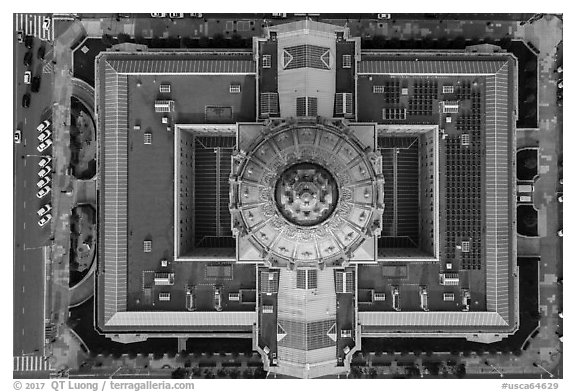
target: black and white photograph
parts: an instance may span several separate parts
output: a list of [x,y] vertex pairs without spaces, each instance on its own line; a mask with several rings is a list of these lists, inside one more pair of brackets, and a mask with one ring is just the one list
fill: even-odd
[[[261,3],[202,13],[116,13],[160,4],[112,4],[111,12],[85,13],[73,11],[99,5],[70,3],[25,5],[30,12],[5,11],[5,34],[11,34],[13,58],[6,103],[13,106],[13,131],[5,131],[4,160],[12,172],[12,220],[6,219],[5,249],[12,249],[12,287],[2,296],[12,304],[12,322],[5,322],[5,339],[12,331],[12,368],[5,367],[5,390],[214,390],[268,388],[349,390],[370,381],[373,388],[413,388],[439,390],[565,389],[564,361],[563,240],[563,13],[525,13],[558,4],[510,4],[511,12],[478,13],[470,3],[464,12],[428,5],[420,9],[396,4],[388,14],[386,3],[367,3],[356,13],[354,4],[321,6],[325,12],[249,13],[254,10],[295,9],[296,5]],[[167,9],[210,11],[208,2],[182,2]],[[290,379],[322,379],[291,384]]]

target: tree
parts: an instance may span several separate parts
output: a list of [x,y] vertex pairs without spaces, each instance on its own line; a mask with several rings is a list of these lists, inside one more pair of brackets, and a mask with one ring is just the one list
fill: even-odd
[[200,48],[206,48],[210,46],[210,42],[209,38],[205,36],[201,36],[198,43]]
[[218,33],[213,36],[212,41],[213,47],[218,48],[223,48],[227,46],[225,37],[220,33]]
[[132,41],[131,40],[131,38],[129,34],[121,33],[120,32],[117,36],[118,43],[123,43]]
[[107,34],[103,34],[102,37],[102,42],[106,47],[110,47],[115,44],[114,38],[111,35]]
[[217,370],[217,374],[218,378],[225,378],[227,376],[227,372],[226,369],[222,368],[221,368]]
[[266,378],[267,374],[268,373],[264,371],[263,367],[259,367],[255,369],[253,377],[256,379],[262,379]]
[[136,37],[135,35],[134,42],[137,44],[143,45],[147,45],[148,44],[148,40],[142,36],[141,35],[137,35]]
[[353,378],[361,378],[362,374],[362,372],[358,366],[351,366],[350,369],[350,373]]
[[466,41],[464,37],[463,36],[459,36],[455,38],[450,42],[450,47],[454,49],[462,49],[465,47],[466,43]]
[[179,354],[180,354],[180,357],[184,359],[188,358],[189,354],[187,350],[183,349],[184,350],[181,350]]
[[466,368],[465,364],[461,363],[455,369],[455,374],[458,378],[462,378],[465,377],[466,373]]
[[372,39],[372,47],[376,49],[381,49],[386,48],[387,44],[387,40],[386,40],[385,36],[381,35],[375,35]]
[[368,377],[372,379],[375,378],[376,378],[377,374],[377,370],[375,368],[371,367],[368,372]]
[[245,369],[242,373],[242,377],[245,379],[249,379],[253,378],[253,373],[251,369]]
[[178,368],[171,372],[171,378],[176,379],[183,379],[188,377],[188,372],[186,369],[179,367]]
[[431,49],[434,45],[434,43],[431,37],[430,36],[426,36],[422,41],[422,45],[423,49]]
[[426,367],[431,375],[436,376],[439,374],[440,370],[440,363],[436,362],[426,363]]
[[240,375],[240,371],[237,369],[234,368],[229,371],[229,377],[232,379],[236,379]]
[[151,39],[150,46],[153,48],[162,48],[166,47],[166,43],[165,39],[159,38],[160,37],[155,37]]
[[230,47],[235,48],[240,48],[244,46],[244,39],[239,34],[235,33],[231,36],[230,43]]

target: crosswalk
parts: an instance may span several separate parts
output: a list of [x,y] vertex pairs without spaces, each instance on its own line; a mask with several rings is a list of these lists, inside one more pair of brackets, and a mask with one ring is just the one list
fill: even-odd
[[46,371],[55,370],[50,368],[50,364],[48,358],[40,356],[18,356],[13,358],[13,371],[18,372]]
[[[54,65],[52,61],[45,63],[43,67],[43,73],[48,74],[53,73],[54,69]],[[46,56],[46,58],[50,58],[48,57]]]
[[16,31],[23,31],[25,35],[32,35],[39,38],[43,40],[52,41],[53,39],[53,20],[50,24],[49,29],[43,29],[43,23],[45,18],[53,19],[49,16],[44,14],[38,14],[14,13],[15,21],[15,27]]

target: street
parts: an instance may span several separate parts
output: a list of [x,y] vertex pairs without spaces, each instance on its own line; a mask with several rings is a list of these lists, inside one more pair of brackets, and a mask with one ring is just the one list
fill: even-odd
[[41,199],[36,198],[39,166],[38,162],[41,157],[50,154],[50,148],[41,153],[36,150],[38,144],[36,127],[45,119],[49,118],[51,110],[51,74],[42,74],[42,65],[36,56],[39,40],[35,39],[32,65],[33,75],[42,75],[42,86],[39,93],[31,93],[31,103],[29,108],[21,108],[22,95],[31,88],[23,82],[23,75],[26,69],[23,65],[23,58],[27,50],[23,44],[18,44],[14,54],[14,128],[22,131],[21,144],[14,144],[14,219],[13,223],[14,237],[14,265],[13,286],[14,310],[13,343],[13,355],[33,354],[42,355],[44,344],[44,307],[45,267],[44,246],[48,246],[51,231],[50,223],[41,228],[37,225],[38,219],[36,211],[51,200],[51,194]]

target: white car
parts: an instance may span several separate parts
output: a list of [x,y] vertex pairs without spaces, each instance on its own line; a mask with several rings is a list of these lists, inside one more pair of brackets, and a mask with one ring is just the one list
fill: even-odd
[[53,209],[50,203],[47,204],[46,204],[37,211],[38,216],[40,216],[40,217],[44,215]]
[[18,144],[21,143],[21,130],[19,130],[17,129],[14,133],[14,142]]
[[40,142],[42,142],[47,139],[52,135],[52,133],[49,129],[46,130],[38,135],[38,137],[37,137]]
[[38,172],[38,176],[41,178],[45,177],[48,174],[52,171],[52,168],[48,165],[43,168]]
[[202,18],[203,16],[203,14],[201,13],[190,13],[190,16],[196,18]]
[[32,74],[31,76],[31,71],[26,71],[24,74],[24,83],[26,84],[30,84],[31,82]]
[[179,19],[184,18],[184,13],[169,13],[169,17],[173,19]]
[[44,30],[49,30],[51,25],[51,19],[47,17],[43,20],[43,24],[42,26]]
[[37,127],[37,131],[40,133],[44,131],[45,129],[51,125],[51,122],[49,120],[45,120]]
[[36,197],[40,199],[41,198],[48,194],[51,190],[51,187],[49,186],[45,186],[37,192]]
[[42,227],[51,220],[52,216],[49,212],[48,214],[44,215],[43,217],[39,219],[38,224],[41,228]]
[[50,157],[44,157],[39,161],[38,165],[41,167],[45,167],[47,164],[51,162],[52,158]]
[[47,176],[48,177],[44,177],[37,182],[37,186],[38,188],[42,188],[47,185],[51,182],[51,177]]
[[166,13],[151,13],[151,17],[155,18],[159,18],[166,17]]
[[388,20],[391,19],[391,14],[387,13],[379,13],[377,16],[378,19],[380,20],[384,19]]
[[50,139],[48,139],[39,144],[39,145],[37,148],[38,151],[41,152],[45,150],[50,146],[52,145],[52,140]]

